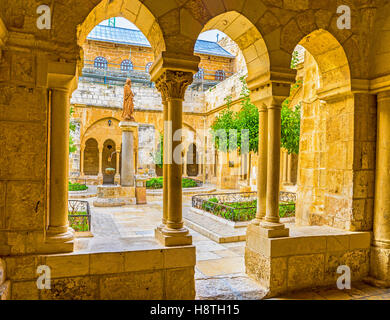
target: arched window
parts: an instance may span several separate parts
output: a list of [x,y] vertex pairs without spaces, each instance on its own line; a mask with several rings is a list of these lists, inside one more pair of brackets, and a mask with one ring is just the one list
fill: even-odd
[[108,66],[107,60],[103,57],[99,57],[101,56],[97,57],[96,57],[94,61],[94,67],[98,69],[107,69],[107,64]]
[[204,78],[204,70],[203,68],[199,68],[199,70],[195,75],[194,77],[197,79],[201,79],[200,80]]
[[121,71],[127,72],[133,70],[133,65],[131,61],[127,59],[125,60],[123,60],[121,64]]
[[225,79],[225,74],[224,70],[217,70],[215,73],[215,80],[220,81],[226,80]]
[[150,62],[146,64],[145,69],[146,72],[150,72],[149,71],[153,63],[151,62]]

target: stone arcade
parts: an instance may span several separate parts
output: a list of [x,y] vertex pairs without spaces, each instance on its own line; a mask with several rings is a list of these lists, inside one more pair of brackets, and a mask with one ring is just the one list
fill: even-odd
[[[203,30],[220,29],[238,44],[246,59],[251,97],[260,112],[260,125],[258,175],[258,217],[248,229],[245,261],[247,273],[261,284],[271,297],[289,291],[334,283],[338,265],[351,265],[352,281],[365,279],[376,285],[390,287],[390,149],[388,140],[390,127],[390,70],[389,57],[390,4],[386,1],[349,1],[352,15],[352,29],[337,29],[337,1],[323,0],[217,0],[213,1],[85,0],[53,1],[51,30],[41,30],[36,27],[38,1],[32,0],[29,6],[19,0],[0,0],[0,135],[1,139],[0,200],[0,290],[3,299],[193,299],[195,295],[194,268],[196,260],[192,238],[182,219],[181,164],[164,165],[164,205],[161,224],[155,228],[155,240],[140,239],[129,245],[125,251],[78,252],[75,247],[76,240],[67,220],[68,138],[70,94],[76,89],[82,65],[81,47],[90,31],[104,19],[121,16],[136,24],[150,42],[155,59],[150,74],[162,96],[164,120],[172,121],[173,131],[182,127],[184,94],[198,70],[200,58],[194,54],[195,41]],[[296,225],[288,229],[279,221],[278,198],[280,183],[280,130],[281,104],[290,95],[290,87],[296,78],[296,71],[291,69],[291,55],[297,44],[303,45],[315,60],[320,81],[306,88],[303,115]],[[36,270],[39,265],[48,265],[52,271],[52,290],[46,291],[36,289]],[[170,132],[164,131],[166,142]],[[164,157],[170,156],[166,147]]]

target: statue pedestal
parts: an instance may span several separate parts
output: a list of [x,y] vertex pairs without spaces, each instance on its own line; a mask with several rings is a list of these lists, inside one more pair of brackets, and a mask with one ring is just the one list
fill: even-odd
[[97,187],[97,199],[92,203],[96,207],[115,207],[127,205],[136,204],[135,191],[135,187],[124,187],[112,185],[103,185]]
[[121,182],[121,186],[126,187],[135,187],[134,180],[135,171],[134,154],[134,136],[138,129],[138,125],[136,122],[128,121],[123,121],[118,124],[122,131],[122,153]]

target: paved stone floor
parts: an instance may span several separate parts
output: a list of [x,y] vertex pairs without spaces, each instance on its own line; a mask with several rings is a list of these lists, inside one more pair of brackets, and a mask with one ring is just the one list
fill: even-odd
[[[257,283],[249,278],[245,273],[244,256],[245,242],[239,242],[219,244],[207,238],[194,230],[190,230],[193,237],[193,243],[196,247],[197,257],[197,263],[195,272],[197,299],[262,299],[266,294]],[[91,205],[94,198],[90,198],[92,213],[92,228],[93,238],[79,240],[78,250],[101,250],[112,251],[126,247],[126,241],[139,237],[153,237],[155,227],[161,223],[162,207],[162,199],[154,198],[148,201],[148,205],[134,205],[117,208],[96,208]],[[331,300],[338,299],[377,299],[386,300],[390,299],[390,289],[379,289],[363,283],[355,283],[352,290],[344,291],[333,289],[320,289],[286,295],[277,299]],[[183,210],[188,210],[191,204],[190,197],[183,197]]]

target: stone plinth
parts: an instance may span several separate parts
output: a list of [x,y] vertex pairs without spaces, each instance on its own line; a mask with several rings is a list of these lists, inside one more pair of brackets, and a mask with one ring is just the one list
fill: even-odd
[[252,224],[247,228],[247,239],[245,251],[245,259],[246,273],[260,284],[268,293],[268,298],[291,291],[323,286],[331,286],[337,289],[337,279],[342,275],[337,272],[338,267],[343,265],[350,266],[352,281],[360,281],[368,275],[370,259],[370,232],[348,232],[327,227],[296,227],[290,226],[290,236],[282,238],[266,238],[261,232],[259,227]]
[[103,185],[97,187],[97,199],[92,203],[96,207],[114,207],[128,205],[136,203],[135,194],[135,187],[124,187],[112,185]]
[[123,121],[118,124],[122,131],[122,150],[121,185],[124,187],[134,187],[135,164],[134,163],[134,137],[136,132],[138,128],[138,124],[134,122],[128,121]]

